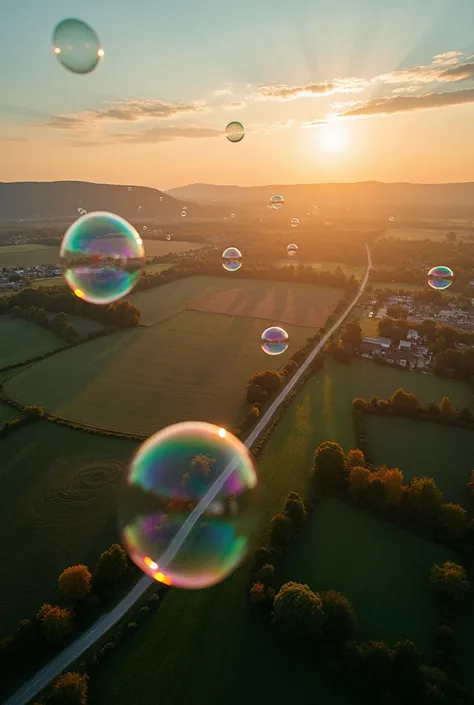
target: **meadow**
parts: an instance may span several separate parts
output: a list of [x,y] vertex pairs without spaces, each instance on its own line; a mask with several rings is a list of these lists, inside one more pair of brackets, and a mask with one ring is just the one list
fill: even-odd
[[[249,611],[247,599],[249,574],[245,564],[230,578],[216,587],[198,592],[170,591],[162,608],[113,654],[91,681],[92,702],[108,705],[133,701],[138,705],[148,705],[149,694],[158,687],[171,705],[187,701],[197,705],[224,701],[236,705],[242,702],[251,682],[255,702],[271,700],[276,703],[307,702],[309,692],[314,700],[333,705],[351,702],[333,679],[327,686],[313,661],[307,663],[279,641],[266,623],[260,621]],[[418,394],[424,404],[447,394],[459,406],[469,405],[471,396],[467,386],[448,380],[379,367],[363,359],[345,366],[328,360],[323,370],[309,380],[286,411],[257,463],[263,488],[262,524],[257,546],[267,537],[270,518],[281,506],[289,490],[305,493],[315,448],[322,440],[337,440],[346,450],[356,446],[351,404],[355,396],[390,396],[399,386]],[[404,571],[396,584],[407,587],[412,595],[417,586],[416,574],[424,582],[418,588],[425,591],[425,563],[423,558],[414,578]],[[414,565],[423,548],[432,562],[440,556],[431,545],[417,542],[409,550],[407,538],[404,543],[410,555],[410,566]],[[361,517],[362,525],[357,531],[368,534],[371,541],[382,529],[368,519]],[[371,632],[367,620],[370,602],[359,605],[362,629]],[[331,552],[327,533],[320,541],[327,540],[328,571],[331,562],[342,564],[336,551]],[[398,530],[389,531],[389,527],[383,531],[391,551],[395,538],[399,540]],[[305,556],[308,569],[315,570],[317,564],[312,553]],[[423,608],[420,625],[428,623],[430,613]],[[245,673],[246,679],[235,678],[235,673]],[[393,613],[389,619],[396,636]],[[327,505],[328,521],[331,513],[331,505]],[[332,585],[328,587],[343,589],[344,585]],[[387,578],[381,576],[381,584],[385,586]],[[328,581],[337,579],[328,572]],[[339,521],[348,519],[339,513]],[[184,668],[189,677],[182,678]]]
[[[31,617],[42,603],[55,598],[57,577],[66,566],[82,562],[95,564],[100,552],[117,539],[115,498],[118,480],[137,444],[123,439],[100,437],[41,421],[18,430],[1,440],[0,480],[2,485],[0,496],[0,532],[6,538],[0,544],[0,573],[3,577],[0,587],[0,636],[4,636],[23,618]],[[12,409],[13,414],[18,417],[20,413]]]
[[436,228],[421,228],[406,226],[408,227],[392,227],[385,229],[384,238],[392,238],[404,240],[409,240],[413,241],[418,240],[445,241],[447,232],[455,231],[458,239],[463,239],[469,235],[469,231],[464,229],[456,232],[456,224],[454,223],[446,225],[446,229],[440,227]]
[[21,319],[9,318],[2,316],[0,319],[0,367],[8,365],[40,355],[63,347],[65,344],[63,340],[50,331],[25,320]]
[[455,427],[443,426],[425,421],[416,421],[404,418],[389,419],[381,416],[366,415],[365,420],[369,441],[369,445],[373,462],[377,464],[384,463],[401,469],[407,483],[416,475],[427,475],[434,478],[439,488],[444,492],[446,500],[456,502],[470,510],[473,502],[467,487],[471,471],[474,467],[474,431]]
[[[71,349],[36,364],[7,382],[4,389],[9,396],[25,403],[37,404],[62,417],[113,430],[151,433],[165,425],[182,420],[205,420],[229,427],[235,426],[241,418],[248,378],[256,370],[281,368],[293,352],[303,344],[315,328],[285,323],[291,343],[287,353],[274,357],[264,355],[260,348],[260,336],[264,329],[275,323],[282,308],[297,317],[299,309],[307,310],[311,301],[313,311],[321,310],[325,318],[338,296],[337,290],[295,284],[258,282],[252,280],[203,277],[195,277],[136,294],[132,298],[152,325],[118,332]],[[249,308],[247,316],[204,313],[185,309],[194,297],[213,294],[231,284],[233,290],[239,290]],[[252,310],[256,307],[269,318],[252,318]]]
[[282,583],[291,580],[308,584],[314,591],[337,589],[350,599],[358,615],[357,638],[362,640],[377,639],[392,644],[401,639],[410,638],[421,648],[426,660],[432,656],[432,646],[437,617],[437,602],[429,587],[429,573],[433,564],[459,559],[454,552],[445,547],[412,534],[338,499],[324,499],[316,508],[313,516],[291,552],[282,569]]

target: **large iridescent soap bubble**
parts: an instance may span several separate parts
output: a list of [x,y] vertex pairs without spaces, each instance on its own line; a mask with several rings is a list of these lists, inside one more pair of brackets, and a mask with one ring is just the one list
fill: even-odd
[[296,217],[292,219],[290,223],[291,227],[295,228],[299,226],[300,222],[298,218],[296,218]]
[[240,269],[242,265],[242,255],[239,249],[234,247],[226,248],[222,254],[222,265],[225,270],[230,272],[234,272]]
[[104,51],[101,47],[99,38],[93,29],[87,24],[77,19],[66,19],[59,23],[54,30],[52,40],[53,50],[58,60],[65,68],[74,73],[79,74],[87,74],[94,70],[104,55]]
[[270,200],[270,207],[275,210],[277,210],[281,208],[284,204],[284,198],[280,195],[273,195]]
[[233,121],[228,123],[225,129],[225,135],[227,139],[231,142],[236,143],[240,142],[245,136],[245,130],[243,124],[237,121]]
[[132,461],[119,495],[118,526],[126,549],[133,562],[150,577],[165,584],[183,588],[197,589],[211,586],[223,580],[237,567],[248,551],[249,538],[258,524],[258,505],[259,497],[256,469],[250,453],[244,444],[223,428],[203,422],[186,422],[169,426],[149,438],[138,450]]
[[283,328],[274,326],[269,328],[264,331],[261,337],[261,346],[263,351],[270,355],[279,355],[286,351],[289,345],[289,337],[287,332]]
[[107,212],[92,212],[81,217],[72,224],[64,235],[60,249],[60,262],[66,282],[76,296],[94,304],[108,304],[120,299],[131,291],[139,279],[144,262],[144,249],[142,240],[134,227],[121,217]]
[[295,244],[289,244],[287,247],[287,253],[289,256],[293,256],[297,253],[298,249],[298,246]]
[[428,283],[430,287],[436,290],[444,290],[450,287],[452,283],[454,274],[453,275],[453,270],[446,266],[436,266],[429,270],[428,275]]

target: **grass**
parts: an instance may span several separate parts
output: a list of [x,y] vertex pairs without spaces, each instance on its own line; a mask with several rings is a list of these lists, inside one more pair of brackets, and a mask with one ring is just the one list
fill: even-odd
[[5,403],[0,403],[0,427],[8,421],[20,418],[22,416],[21,412],[17,410]]
[[28,245],[23,245],[0,247],[0,267],[22,267],[33,266],[45,264],[59,264],[59,248],[33,244]]
[[[195,705],[224,702],[236,705],[249,697],[247,684],[251,683],[252,702],[272,701],[278,705],[292,701],[306,703],[311,692],[313,700],[332,705],[348,702],[334,680],[329,687],[321,679],[315,663],[308,665],[284,647],[267,625],[256,620],[247,607],[248,569],[244,564],[230,579],[211,589],[198,592],[171,591],[162,608],[120,646],[91,681],[91,700],[106,705],[133,701],[138,705],[147,705],[150,693],[159,689],[170,705],[191,702]],[[262,522],[258,546],[265,539],[271,515],[278,511],[290,490],[304,493],[315,447],[323,440],[334,439],[348,449],[355,445],[351,403],[354,396],[389,396],[399,386],[417,393],[424,403],[448,394],[458,405],[469,404],[470,393],[467,387],[449,380],[379,368],[363,359],[346,366],[328,360],[323,371],[311,378],[288,409],[264,450],[258,465],[263,491]],[[371,541],[381,531],[378,524],[375,533],[369,532]],[[358,544],[356,553],[364,552],[364,544]],[[337,563],[337,553],[332,551],[332,562]],[[421,544],[410,550],[418,555]],[[262,678],[262,674],[271,674],[271,678]],[[235,678],[241,672],[246,678]],[[431,562],[436,557],[428,553]],[[361,619],[365,619],[363,605]]]
[[315,260],[305,261],[299,258],[298,254],[292,257],[281,258],[271,263],[275,266],[282,267],[292,265],[297,266],[300,264],[322,270],[333,271],[339,266],[347,276],[354,275],[357,279],[361,279],[366,270],[366,265],[352,265],[344,262],[330,261],[321,261]]
[[56,581],[60,572],[70,564],[95,562],[100,552],[117,539],[115,498],[118,479],[137,444],[120,439],[101,437],[61,427],[42,421],[15,432],[1,440],[0,480],[2,485],[0,496],[0,530],[5,539],[0,545],[0,571],[3,577],[0,587],[0,636],[8,633],[20,619],[30,617],[42,603],[56,598]]
[[401,469],[407,482],[417,475],[426,475],[434,478],[439,488],[444,492],[446,500],[456,502],[469,509],[473,503],[466,486],[471,472],[474,467],[473,451],[474,445],[474,432],[466,429],[438,425],[424,421],[417,421],[401,418],[390,419],[379,416],[366,415],[365,420],[373,462],[377,464],[384,463]]
[[426,290],[426,287],[420,284],[403,282],[379,282],[370,280],[374,290],[381,289],[388,289],[396,291],[403,290],[407,292],[412,291],[422,291]]
[[[418,240],[446,241],[446,233],[450,231],[456,231],[456,225],[452,224],[453,225],[446,225],[446,228],[424,228],[402,227],[401,228],[393,227],[387,228],[384,235],[385,238],[394,238],[404,240],[409,240],[413,241]],[[468,235],[470,231],[462,231],[457,233],[457,240],[462,239]]]
[[65,345],[64,341],[53,333],[30,322],[20,319],[0,317],[0,367],[22,361],[57,349]]
[[32,283],[33,287],[42,287],[59,286],[65,284],[64,278],[61,276],[52,277],[37,279],[33,280]]
[[203,248],[203,243],[192,242],[172,240],[170,241],[166,241],[147,239],[143,239],[143,243],[145,250],[146,257],[162,256],[171,253],[175,253],[186,252]]
[[291,580],[307,584],[315,591],[335,589],[347,596],[355,608],[358,618],[357,638],[362,640],[377,639],[392,644],[401,639],[410,638],[420,647],[426,659],[431,657],[437,614],[437,603],[429,587],[429,573],[433,564],[459,559],[451,550],[436,543],[425,540],[357,508],[336,499],[327,499],[318,505],[309,525],[297,542],[282,570],[282,583]]

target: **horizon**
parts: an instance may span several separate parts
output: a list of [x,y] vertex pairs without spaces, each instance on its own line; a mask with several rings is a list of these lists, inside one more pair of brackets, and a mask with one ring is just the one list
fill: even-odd
[[[383,11],[375,0],[363,0],[356,8],[347,0],[339,0],[329,8],[321,0],[308,7],[305,0],[295,0],[291,8],[264,0],[257,7],[245,0],[222,16],[217,0],[210,0],[204,10],[188,1],[165,12],[143,0],[133,3],[104,1],[99,8],[90,0],[81,3],[79,16],[75,3],[49,0],[39,8],[32,0],[25,0],[21,7],[12,7],[0,29],[0,58],[5,69],[1,78],[0,128],[1,182],[77,180],[101,183],[134,183],[164,191],[188,184],[240,185],[378,182],[387,183],[467,183],[473,180],[474,142],[464,138],[474,117],[474,40],[471,29],[474,19],[474,5],[467,0],[450,3],[434,0],[427,14],[425,3],[404,0]],[[77,16],[96,30],[106,55],[93,72],[81,77],[61,67],[51,49],[53,27],[67,17]],[[233,119],[244,123],[246,134],[241,143],[231,144],[224,138],[224,126]],[[17,38],[21,37],[22,53],[18,53]]]

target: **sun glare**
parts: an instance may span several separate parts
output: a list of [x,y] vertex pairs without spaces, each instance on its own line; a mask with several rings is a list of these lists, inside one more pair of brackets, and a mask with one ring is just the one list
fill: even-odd
[[321,126],[318,135],[318,145],[325,150],[328,151],[334,152],[343,150],[347,145],[347,136],[341,124],[333,123],[330,122]]

